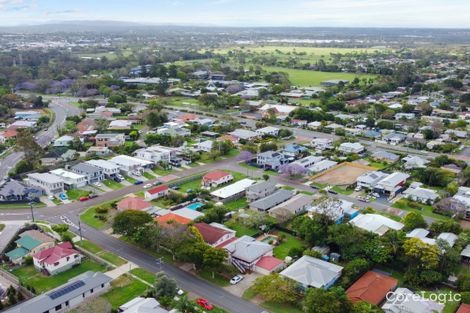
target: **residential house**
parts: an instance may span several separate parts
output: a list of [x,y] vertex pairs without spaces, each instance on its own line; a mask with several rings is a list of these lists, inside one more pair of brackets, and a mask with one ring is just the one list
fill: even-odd
[[265,170],[272,170],[276,171],[283,165],[288,163],[289,159],[283,154],[279,152],[275,151],[265,151],[267,152],[258,153],[257,156],[257,165],[264,169]]
[[379,141],[392,145],[397,145],[403,142],[407,139],[407,135],[402,133],[394,132],[390,132],[392,133],[385,134],[383,135],[381,140]]
[[22,264],[26,256],[30,256],[54,246],[54,240],[46,235],[38,236],[37,234],[24,233],[20,234],[20,238],[15,241],[17,247],[5,254],[13,264]]
[[289,115],[289,114],[297,108],[296,106],[292,106],[277,104],[265,104],[264,106],[259,109],[259,111],[262,115],[264,117],[268,117],[272,112],[276,117],[277,119],[281,120],[285,120]]
[[191,131],[189,129],[185,128],[185,124],[182,124],[174,122],[168,122],[164,124],[164,126],[157,129],[157,134],[164,135],[172,136],[172,137],[176,136],[180,136],[184,137],[189,136],[191,135]]
[[53,146],[56,147],[67,147],[74,141],[74,137],[68,135],[64,135],[55,140]]
[[333,144],[333,140],[332,140],[328,138],[315,138],[311,140],[311,144],[313,148],[320,151],[329,150],[333,149],[334,148]]
[[295,216],[303,213],[310,209],[313,201],[313,197],[305,194],[297,194],[291,198],[286,201],[275,206],[269,210],[269,214],[279,220],[283,221]]
[[291,119],[290,121],[290,125],[298,127],[304,127],[308,125],[308,121],[307,120],[295,119]]
[[384,235],[389,229],[396,230],[401,230],[404,226],[404,224],[400,223],[382,215],[376,214],[359,214],[354,218],[350,220],[350,223],[357,227],[377,234],[380,236]]
[[389,174],[384,173],[380,171],[372,171],[374,172],[369,172],[365,173],[358,177],[356,181],[357,187],[360,187],[365,189],[374,190],[374,189],[380,181],[389,176]]
[[262,136],[266,136],[277,137],[279,134],[280,129],[275,127],[269,126],[262,128],[256,130],[257,133]]
[[170,313],[166,309],[162,308],[159,303],[155,298],[149,298],[137,297],[119,307],[119,312],[122,313]]
[[380,180],[377,184],[375,190],[379,192],[389,196],[392,197],[394,196],[404,188],[407,180],[410,176],[409,174],[399,172],[395,172]]
[[39,252],[33,255],[32,255],[34,267],[41,272],[45,272],[49,275],[55,275],[61,272],[67,271],[76,265],[80,264],[82,256],[77,250],[75,250],[70,242],[64,242],[55,246]]
[[204,223],[197,223],[193,225],[199,232],[206,243],[211,246],[214,247],[222,246],[225,243],[235,238],[236,232],[225,227],[218,227]]
[[117,202],[116,207],[118,211],[134,210],[139,211],[144,211],[152,207],[152,204],[143,200],[142,198],[129,196]]
[[439,303],[423,297],[419,295],[414,293],[410,290],[406,288],[397,288],[394,292],[388,295],[385,304],[382,306],[382,310],[386,313],[442,313],[444,308],[444,304]]
[[266,212],[272,208],[288,200],[294,196],[296,192],[289,190],[284,189],[280,189],[268,196],[252,202],[249,205],[250,209],[255,210],[262,212]]
[[227,250],[229,254],[229,260],[240,272],[244,273],[247,271],[254,271],[256,268],[256,263],[264,256],[273,256],[273,248],[270,244],[259,241],[252,237],[244,235],[236,240],[229,243],[222,248]]
[[416,115],[413,113],[402,113],[400,112],[395,114],[395,120],[412,120],[416,118]]
[[282,152],[284,155],[285,156],[292,159],[295,158],[299,157],[301,154],[309,150],[307,149],[309,148],[293,143],[289,143],[291,144],[286,144],[283,149]]
[[324,157],[314,156],[308,156],[293,162],[292,165],[297,165],[306,169],[308,169],[315,165],[316,164],[324,160],[325,159]]
[[33,173],[27,174],[28,180],[28,185],[39,187],[45,190],[48,195],[57,195],[64,192],[64,183],[62,179],[52,174],[48,173]]
[[103,134],[99,134],[95,136],[95,141],[96,141],[95,145],[99,147],[106,147],[110,148],[120,146],[124,144],[125,142],[125,135],[121,133],[107,133]]
[[439,234],[436,240],[442,240],[448,243],[450,247],[453,247],[458,238],[458,237],[456,234],[448,232],[444,232],[440,234]]
[[359,211],[353,207],[353,203],[342,199],[338,199],[329,197],[325,197],[320,199],[311,205],[307,210],[310,217],[315,214],[320,214],[325,215],[337,224],[343,223],[345,217],[351,219],[355,217],[359,214]]
[[215,198],[217,201],[228,202],[228,201],[238,199],[244,196],[246,191],[246,188],[256,183],[254,182],[256,181],[246,178],[232,184],[211,192],[211,196]]
[[434,190],[426,188],[421,187],[422,183],[415,182],[410,185],[410,187],[403,192],[403,195],[407,198],[413,201],[420,202],[424,204],[431,204],[435,202],[439,197],[439,194]]
[[86,155],[88,156],[92,156],[94,155],[102,157],[108,156],[112,154],[112,150],[107,147],[104,147],[92,146],[87,150]]
[[212,188],[217,187],[220,185],[225,184],[233,180],[234,179],[233,175],[229,172],[222,171],[220,170],[215,170],[217,171],[213,171],[206,174],[202,177],[202,185],[203,187]]
[[112,179],[116,177],[120,172],[120,167],[116,164],[112,162],[105,160],[98,159],[94,160],[91,160],[84,162],[98,168],[100,168],[103,172],[104,176],[108,179]]
[[142,174],[145,169],[153,167],[153,163],[142,159],[129,156],[125,155],[118,155],[108,160],[113,163],[114,163],[120,167],[121,171],[122,171],[128,174]]
[[69,189],[76,189],[81,188],[87,185],[88,183],[88,177],[85,175],[78,174],[74,172],[69,171],[62,169],[59,169],[61,168],[50,171],[50,173],[58,177],[62,180],[64,184],[64,188]]
[[70,168],[72,172],[82,175],[86,176],[86,177],[88,184],[91,184],[100,182],[104,180],[105,178],[102,168],[93,165],[88,163],[83,162],[75,165]]
[[8,126],[8,129],[18,129],[33,128],[35,127],[37,123],[36,121],[32,121],[18,120]]
[[268,196],[274,193],[278,189],[275,183],[270,180],[266,181],[261,181],[246,188],[246,195],[245,195],[249,203],[257,200]]
[[146,190],[144,194],[145,196],[145,200],[150,201],[163,197],[167,196],[169,193],[169,187],[165,185],[160,185]]
[[320,82],[320,85],[326,87],[332,87],[340,85],[345,85],[350,82],[347,80],[337,79],[339,80],[329,80]]
[[34,313],[41,312],[58,313],[67,312],[89,298],[97,296],[110,289],[110,283],[112,278],[100,272],[93,272],[89,271],[71,279],[65,284],[54,289],[23,302],[5,311],[4,313]]
[[295,281],[305,288],[310,288],[308,287],[328,289],[333,286],[340,277],[342,273],[343,267],[324,261],[320,259],[304,255],[298,260],[281,272],[280,275]]
[[138,158],[155,163],[153,164],[164,163],[169,164],[171,160],[174,155],[174,150],[170,149],[169,148],[157,145],[153,145],[153,146],[136,150],[133,154]]
[[250,130],[242,129],[235,129],[235,130],[229,133],[229,135],[231,135],[237,138],[239,139],[237,140],[251,141],[257,139],[258,139],[262,136],[256,132]]
[[155,217],[155,222],[159,224],[161,226],[169,225],[173,223],[178,223],[184,225],[186,225],[192,222],[192,220],[176,214],[170,212],[170,213]]
[[185,207],[183,208],[182,208],[172,211],[173,214],[177,215],[190,220],[191,221],[193,221],[205,215],[202,213],[196,210],[188,208],[189,207]]
[[345,154],[353,154],[351,153],[359,154],[365,151],[365,147],[362,144],[358,143],[353,143],[347,142],[340,144],[340,145],[338,149],[341,152]]
[[381,273],[376,272],[372,271],[368,271],[363,275],[353,284],[346,290],[346,294],[352,303],[356,303],[360,301],[366,302],[370,304],[377,305],[381,304],[386,297],[389,292],[395,290],[398,284],[398,280],[394,278]]
[[54,147],[50,149],[46,153],[41,159],[41,164],[45,166],[52,166],[57,165],[57,163],[70,161],[74,159],[77,153],[75,150],[69,149],[66,147]]
[[404,167],[408,170],[420,168],[425,168],[426,166],[430,161],[425,159],[418,156],[414,156],[410,155],[405,157],[401,161],[405,163]]
[[[203,152],[207,152],[207,153],[212,151],[214,144],[215,143],[211,140],[207,140],[194,144],[192,148],[196,151]],[[220,146],[220,141],[219,144]]]
[[94,135],[96,132],[96,122],[94,119],[88,118],[86,118],[84,119],[76,125],[78,132],[79,135],[81,136],[85,136]]
[[12,179],[8,179],[0,185],[0,203],[23,202],[37,201],[44,193],[43,189],[38,187],[28,186],[16,180]]
[[453,212],[462,213],[464,213],[465,218],[468,219],[470,218],[470,187],[465,187],[461,186],[460,188],[459,186],[458,192],[451,198],[450,199],[450,203],[451,203],[450,207]]
[[108,129],[113,130],[130,130],[135,122],[136,121],[130,120],[114,120],[112,121],[111,121],[108,127]]
[[18,120],[27,120],[38,121],[41,116],[42,115],[40,111],[36,111],[30,110],[32,111],[19,111],[15,112],[15,119]]
[[331,168],[332,168],[338,164],[337,162],[329,160],[324,160],[315,164],[309,168],[309,172],[312,173],[319,173],[327,170]]
[[379,150],[379,151],[374,152],[371,156],[373,160],[381,162],[393,163],[397,162],[400,158],[400,156],[396,154],[388,152],[383,150]]

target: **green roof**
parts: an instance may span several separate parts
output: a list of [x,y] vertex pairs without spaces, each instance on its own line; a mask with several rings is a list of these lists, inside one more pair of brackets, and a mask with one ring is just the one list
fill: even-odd
[[11,260],[15,260],[21,258],[25,256],[29,253],[29,251],[21,247],[19,247],[6,253],[6,256]]
[[30,251],[41,244],[42,244],[42,242],[31,237],[27,235],[26,235],[15,241],[16,244],[17,242],[17,245],[26,249]]

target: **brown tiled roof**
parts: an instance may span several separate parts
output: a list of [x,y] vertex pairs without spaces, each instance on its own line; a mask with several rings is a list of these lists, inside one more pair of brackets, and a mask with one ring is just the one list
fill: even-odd
[[351,286],[348,288],[346,292],[350,300],[354,303],[360,301],[364,301],[376,305],[380,304],[383,300],[388,292],[396,288],[398,281],[395,279],[386,275],[371,271],[368,271]]
[[218,240],[230,232],[224,230],[220,228],[214,227],[208,224],[204,223],[198,223],[194,225],[198,230],[201,234],[205,242],[209,244],[213,244],[217,242]]

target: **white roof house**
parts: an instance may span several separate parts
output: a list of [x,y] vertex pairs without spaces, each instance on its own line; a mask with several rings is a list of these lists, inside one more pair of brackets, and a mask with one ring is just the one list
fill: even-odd
[[338,149],[342,152],[345,153],[360,153],[364,151],[365,149],[365,148],[362,144],[355,142],[357,143],[353,143],[347,142],[341,144]]
[[427,230],[423,228],[417,228],[406,234],[407,239],[408,238],[423,238],[427,237],[427,236],[430,232]]
[[125,155],[119,155],[110,159],[109,161],[118,165],[125,168],[149,166],[153,164],[152,162],[137,158]]
[[244,129],[236,129],[228,134],[236,137],[240,139],[247,140],[252,140],[260,137],[260,134],[257,133],[253,131]]
[[385,313],[441,313],[444,308],[444,304],[439,303],[428,299],[426,299],[406,288],[397,288],[393,293],[387,296],[387,301],[382,307]]
[[276,136],[280,133],[279,132],[280,129],[275,127],[269,126],[262,128],[256,130],[256,132],[260,134],[261,135],[265,135]]
[[378,181],[377,188],[378,188],[391,193],[395,193],[396,192],[403,187],[403,185],[410,176],[409,174],[399,172],[395,172],[382,179],[379,183]]
[[424,203],[431,202],[431,203],[435,201],[439,198],[439,194],[434,190],[426,188],[422,188],[420,183],[412,183],[409,188],[404,191],[403,193],[408,199]]
[[288,115],[297,108],[296,106],[292,106],[276,104],[266,104],[258,110],[261,112],[266,112],[271,109],[274,109],[278,114],[283,115]]
[[459,237],[455,234],[447,232],[445,232],[438,235],[437,240],[443,240],[445,241],[450,245],[448,246],[453,247],[458,238]]
[[418,156],[407,156],[402,159],[402,160],[405,164],[405,169],[424,168],[430,161],[427,160]]
[[113,171],[117,169],[119,170],[119,165],[118,165],[115,163],[106,160],[98,159],[94,159],[96,160],[90,160],[85,162],[108,171]]
[[309,166],[309,170],[311,173],[315,173],[324,171],[337,165],[338,163],[334,161],[328,160],[324,160],[317,163],[310,167]]
[[211,195],[220,199],[226,199],[243,192],[247,189],[246,188],[254,184],[255,182],[256,181],[246,178],[232,184],[211,192]]
[[172,213],[183,217],[188,219],[193,220],[197,219],[199,217],[204,216],[204,214],[195,210],[189,209],[185,207],[174,211],[172,211]]
[[235,258],[243,261],[247,263],[253,263],[264,255],[271,254],[273,249],[273,246],[265,242],[259,241],[252,237],[245,235],[230,243],[224,247],[230,254],[232,258]]
[[323,288],[327,289],[332,286],[341,275],[343,267],[315,258],[308,256],[303,256],[279,274],[296,281],[305,287]]
[[50,173],[62,179],[65,184],[71,186],[72,188],[76,188],[83,187],[88,184],[87,183],[87,176],[79,174],[59,168],[54,170],[50,171]]
[[58,138],[54,141],[54,146],[57,147],[64,147],[68,146],[72,141],[73,143],[74,137],[67,135],[65,135]]
[[379,182],[385,178],[389,175],[380,171],[374,171],[372,172],[368,172],[361,175],[357,178],[356,183],[357,181],[357,186],[365,188],[372,189],[376,187],[378,182]]
[[124,313],[168,313],[168,311],[162,308],[157,300],[153,298],[149,298],[137,297],[119,307],[119,312]]
[[377,214],[360,214],[350,221],[350,223],[357,227],[377,234],[380,236],[384,235],[389,229],[396,230],[401,230],[404,226],[404,224],[393,220],[384,216]]
[[132,127],[132,124],[136,121],[128,120],[115,120],[110,122],[109,127],[111,129],[127,129]]

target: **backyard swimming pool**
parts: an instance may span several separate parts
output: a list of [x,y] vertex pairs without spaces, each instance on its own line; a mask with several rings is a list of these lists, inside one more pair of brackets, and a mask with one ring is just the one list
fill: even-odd
[[187,208],[193,210],[197,210],[205,205],[201,203],[193,203],[189,205],[188,204]]

